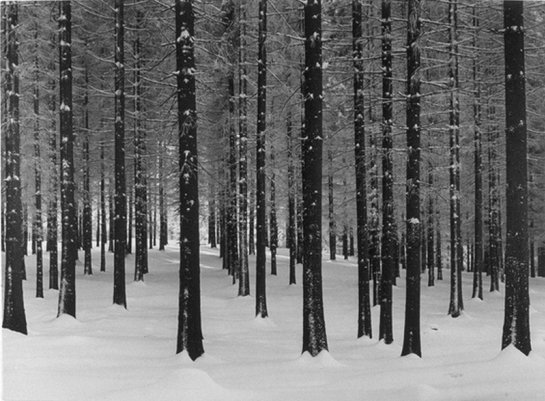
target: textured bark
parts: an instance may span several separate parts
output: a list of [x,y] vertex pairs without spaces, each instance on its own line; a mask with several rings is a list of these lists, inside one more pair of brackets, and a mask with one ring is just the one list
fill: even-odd
[[267,54],[266,50],[267,28],[267,0],[260,0],[259,4],[258,29],[258,78],[257,101],[257,121],[256,144],[256,294],[255,315],[264,318],[268,316],[266,300],[266,255],[265,251],[266,233],[266,178],[265,174],[266,152],[265,141],[266,119],[266,90]]
[[176,20],[176,59],[177,67],[178,131],[179,147],[180,225],[183,229],[180,234],[180,265],[179,276],[180,280],[177,346],[176,354],[186,350],[191,359],[195,360],[203,354],[200,299],[199,230],[198,164],[197,159],[197,140],[194,43],[194,14],[192,1],[176,0],[175,6]]
[[134,281],[144,281],[144,274],[148,272],[147,229],[147,185],[145,164],[146,146],[146,133],[143,125],[142,110],[143,112],[142,97],[141,62],[142,52],[139,32],[143,27],[143,20],[144,16],[141,9],[136,9],[136,36],[134,44],[134,56],[135,60],[134,73],[134,108],[135,112],[134,129],[135,163],[135,184],[134,188],[135,194],[135,270]]
[[289,249],[289,285],[296,284],[296,232],[295,209],[295,179],[293,147],[294,145],[292,129],[292,113],[290,108],[287,112],[286,131],[287,153],[288,173],[288,216],[287,237],[287,246]]
[[304,8],[305,18],[305,59],[304,82],[305,116],[305,132],[302,142],[303,165],[302,172],[304,252],[303,263],[303,343],[302,352],[308,352],[312,357],[316,356],[322,351],[328,349],[324,316],[322,290],[321,258],[322,190],[322,156],[323,134],[322,111],[322,62],[321,21],[321,0],[307,0]]
[[407,54],[407,140],[408,153],[407,172],[406,214],[407,249],[406,253],[407,263],[404,341],[401,355],[415,354],[421,357],[420,328],[420,197],[420,76],[420,57],[419,40],[421,32],[420,12],[421,4],[419,0],[409,0],[408,7]]
[[458,94],[459,90],[458,73],[458,39],[457,16],[457,0],[449,0],[449,10],[448,14],[449,28],[449,69],[448,73],[450,85],[449,106],[449,137],[450,155],[449,178],[450,216],[450,298],[448,314],[453,317],[459,317],[463,309],[461,267],[463,258],[460,234],[461,230],[460,201],[460,176],[459,133],[460,114]]
[[111,178],[109,180],[109,232],[108,251],[113,253],[114,249],[114,242],[115,232],[114,219],[115,215],[114,200],[114,195],[113,184]]
[[[56,118],[51,118],[49,131],[49,147],[50,173],[49,190],[50,198],[48,206],[47,235],[47,244],[46,249],[50,252],[49,259],[49,289],[58,289],[58,243],[58,196],[59,184],[58,179],[59,175],[57,163],[57,134]],[[49,109],[51,116],[55,116],[56,110],[56,98],[55,94],[56,88],[56,80],[52,77],[49,81],[49,86],[51,93],[49,99]],[[56,43],[56,34],[51,34],[50,46],[52,53],[55,49]],[[50,74],[55,74],[55,65],[53,62],[49,65]]]
[[88,83],[88,71],[86,67],[85,72],[85,83],[83,105],[83,123],[84,127],[83,142],[83,161],[84,165],[83,184],[83,216],[82,223],[83,229],[82,242],[84,253],[84,275],[92,275],[92,261],[91,257],[92,241],[92,208],[91,201],[90,178],[90,161],[89,136]]
[[[473,290],[472,297],[475,298],[483,299],[482,286],[483,256],[483,208],[482,167],[482,146],[481,123],[481,100],[480,102],[481,88],[479,80],[479,65],[477,61],[477,55],[474,55],[472,70],[474,86],[473,112],[474,122],[474,151],[475,191],[474,224],[474,251]],[[476,5],[473,8],[473,27],[474,31],[473,40],[473,45],[476,49],[478,45],[479,21]]]
[[208,204],[209,213],[208,218],[208,242],[211,248],[217,248],[216,239],[216,199],[215,186],[212,178],[209,183]]
[[14,331],[27,334],[27,328],[24,304],[22,281],[22,266],[24,258],[22,250],[22,215],[20,169],[19,94],[19,78],[16,68],[18,64],[18,37],[17,33],[18,19],[18,6],[15,2],[2,7],[5,13],[4,28],[6,39],[5,59],[7,67],[5,81],[7,108],[7,129],[5,134],[6,154],[6,233],[5,241],[6,255],[4,270],[4,306],[2,327]]
[[132,225],[133,219],[133,190],[129,187],[128,193],[127,206],[128,211],[127,226],[127,237],[126,250],[126,254],[132,254],[132,241],[133,223]]
[[247,113],[247,79],[246,56],[246,2],[239,2],[240,35],[239,56],[239,267],[239,296],[248,296],[250,292],[248,254],[248,194],[247,147],[248,140]]
[[101,139],[100,146],[100,208],[101,226],[100,233],[101,231],[100,252],[100,271],[106,271],[106,263],[105,259],[106,249],[106,244],[108,240],[107,234],[106,217],[106,197],[105,182],[104,159],[105,156],[104,151],[104,143]]
[[[334,202],[333,179],[333,153],[330,145],[327,153],[328,165],[328,210],[329,232],[329,240],[330,260],[336,260],[336,239],[337,235],[336,230],[336,224],[334,210]],[[330,143],[331,143],[331,138],[328,138]]]
[[34,234],[33,243],[35,244],[36,264],[36,297],[43,298],[43,258],[42,243],[43,239],[42,216],[41,176],[40,143],[40,127],[39,122],[40,118],[39,99],[39,86],[38,88],[39,76],[38,47],[38,27],[36,23],[34,35],[35,44],[34,79],[33,97],[34,115],[34,163],[35,185],[35,211],[33,229]]
[[160,146],[160,150],[158,158],[159,181],[158,179],[159,190],[159,250],[164,250],[166,245],[168,244],[168,229],[167,206],[167,194],[165,188],[164,167],[164,163],[166,150],[165,143],[161,142]]
[[237,205],[237,159],[235,119],[235,88],[234,75],[231,70],[228,78],[229,100],[229,181],[228,204],[229,202],[227,217],[228,220],[227,225],[228,234],[227,238],[228,266],[229,271],[233,278],[233,285],[238,277],[239,269],[238,240]]
[[275,158],[274,147],[271,143],[270,157],[271,163],[270,186],[270,205],[269,228],[270,232],[269,237],[269,245],[271,256],[271,275],[277,275],[277,266],[276,255],[278,244],[278,232],[276,212],[276,195]]
[[506,223],[507,230],[506,243],[506,262],[505,309],[502,342],[502,349],[511,344],[527,356],[531,350],[529,314],[528,257],[527,146],[524,37],[523,20],[523,1],[504,1],[505,95],[506,125],[506,182],[507,186],[506,203],[507,218]]
[[76,317],[76,312],[75,261],[77,252],[76,245],[77,227],[76,208],[74,196],[75,185],[74,180],[74,169],[73,150],[74,140],[72,120],[72,74],[71,51],[71,1],[61,1],[59,5],[59,40],[60,64],[59,68],[60,74],[60,105],[59,109],[60,115],[60,134],[61,196],[62,251],[61,256],[61,282],[59,294],[58,315],[67,314]]
[[496,151],[497,141],[499,134],[497,125],[494,121],[496,117],[495,105],[489,103],[488,108],[488,117],[491,122],[488,128],[488,167],[489,215],[488,226],[489,230],[488,241],[489,260],[490,286],[490,291],[499,291],[500,256],[499,239],[501,228],[499,221],[499,186],[497,180],[498,176],[497,171],[497,156]]
[[431,190],[433,187],[433,172],[431,162],[428,166],[428,185],[430,190],[428,194],[427,226],[427,257],[428,281],[428,286],[435,286],[435,270],[434,265],[435,261],[434,246],[434,213],[433,196]]
[[126,308],[125,273],[125,261],[127,236],[126,225],[126,204],[125,151],[125,104],[124,81],[125,70],[124,65],[124,4],[123,0],[115,0],[114,10],[115,18],[115,37],[116,41],[115,50],[115,163],[114,171],[115,177],[115,208],[114,223],[115,227],[114,250],[114,280],[113,303],[122,306]]
[[394,268],[394,257],[396,250],[394,212],[393,183],[393,160],[392,155],[393,151],[392,128],[393,121],[392,82],[391,7],[391,0],[382,0],[382,81],[382,211],[382,270],[380,286],[380,312],[379,339],[383,339],[386,344],[393,343],[392,320],[392,283]]
[[537,249],[538,264],[537,267],[537,276],[540,277],[545,277],[545,247],[540,245]]
[[362,5],[360,0],[352,0],[352,44],[354,69],[353,86],[354,118],[354,136],[356,195],[356,212],[357,226],[356,230],[358,262],[358,310],[357,333],[358,338],[363,336],[372,337],[369,285],[368,237],[367,214],[366,169],[365,129],[364,120],[365,111],[363,94],[364,80],[364,71],[362,37]]

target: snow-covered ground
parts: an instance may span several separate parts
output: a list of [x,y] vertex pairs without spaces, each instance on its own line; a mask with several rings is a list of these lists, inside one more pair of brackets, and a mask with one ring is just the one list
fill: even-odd
[[[56,319],[58,291],[45,290],[45,299],[34,299],[35,288],[34,257],[27,258],[28,280],[24,283],[25,303],[29,333],[28,337],[3,329],[3,400],[188,400],[253,400],[295,401],[388,400],[545,400],[545,279],[530,279],[532,351],[528,359],[514,349],[499,352],[503,319],[503,294],[485,292],[485,301],[470,300],[471,276],[464,272],[464,314],[458,319],[448,318],[448,269],[444,281],[431,288],[426,287],[427,279],[422,277],[422,359],[414,356],[400,358],[404,313],[404,276],[394,289],[394,344],[386,345],[375,339],[356,340],[357,275],[355,261],[323,262],[325,316],[330,352],[313,359],[300,355],[302,334],[302,304],[301,265],[297,266],[299,284],[288,286],[286,249],[280,249],[278,276],[267,276],[267,300],[270,319],[254,319],[254,296],[240,298],[223,269],[216,251],[202,246],[202,308],[205,356],[193,364],[185,355],[175,355],[178,295],[178,249],[169,246],[165,252],[150,251],[150,271],[144,284],[133,283],[134,256],[127,257],[127,310],[112,306],[112,254],[108,254],[108,272],[98,272],[98,251],[94,250],[94,276],[84,276],[81,261],[77,267],[77,320],[66,316]],[[372,309],[374,334],[378,337],[379,307]],[[251,257],[252,285],[255,258]]]

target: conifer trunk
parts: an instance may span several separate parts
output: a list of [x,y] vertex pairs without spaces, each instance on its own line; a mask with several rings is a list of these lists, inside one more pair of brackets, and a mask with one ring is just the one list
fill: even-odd
[[276,200],[275,163],[275,154],[274,147],[271,143],[270,153],[271,166],[270,183],[270,209],[269,228],[270,232],[269,239],[269,245],[271,256],[271,275],[277,275],[277,266],[276,255],[278,243],[278,232],[276,212]]
[[84,164],[83,185],[83,217],[82,221],[83,231],[82,243],[84,252],[84,275],[93,275],[92,268],[91,252],[92,246],[92,208],[91,201],[90,178],[89,123],[88,98],[88,71],[86,67],[85,72],[85,90],[83,102],[84,137],[83,140],[83,159]]
[[289,285],[296,284],[296,233],[295,210],[295,183],[293,153],[293,145],[294,145],[292,129],[292,116],[291,109],[288,109],[287,113],[286,130],[288,173],[288,216],[287,239],[287,245],[289,249]]

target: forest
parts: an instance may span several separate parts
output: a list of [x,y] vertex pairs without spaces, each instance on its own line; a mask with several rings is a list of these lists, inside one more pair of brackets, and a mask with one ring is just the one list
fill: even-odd
[[1,230],[3,298],[2,365],[3,400],[177,400],[362,400],[543,400],[545,395],[545,189],[545,60],[545,1],[454,0],[65,0],[61,1],[1,1],[1,143]]

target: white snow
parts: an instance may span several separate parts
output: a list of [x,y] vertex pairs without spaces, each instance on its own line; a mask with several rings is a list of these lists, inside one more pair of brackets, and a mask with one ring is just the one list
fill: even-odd
[[[113,254],[107,252],[107,273],[100,273],[98,249],[93,250],[93,276],[84,276],[81,261],[77,264],[77,320],[65,315],[56,319],[58,291],[45,289],[45,299],[35,299],[35,256],[28,256],[26,262],[28,280],[23,283],[29,336],[3,330],[3,400],[102,400],[129,401],[170,400],[274,401],[369,400],[377,401],[414,400],[544,400],[545,393],[545,278],[530,278],[532,352],[528,358],[512,347],[500,352],[504,299],[502,293],[484,293],[484,301],[470,300],[472,273],[463,272],[465,307],[463,315],[455,320],[447,316],[449,293],[448,271],[444,271],[445,281],[437,281],[437,287],[427,287],[423,278],[421,293],[421,332],[423,357],[400,357],[403,334],[405,284],[403,276],[393,290],[393,344],[378,343],[379,307],[372,308],[373,339],[356,339],[357,295],[357,259],[323,263],[324,307],[329,350],[314,358],[302,354],[302,290],[301,265],[297,265],[297,285],[288,285],[287,249],[278,249],[278,276],[267,275],[267,302],[269,319],[255,318],[255,292],[248,297],[237,297],[238,288],[222,269],[217,250],[201,247],[202,312],[205,355],[193,363],[185,353],[175,356],[178,303],[179,248],[168,245],[166,251],[149,250],[149,270],[144,283],[133,283],[134,255],[126,258],[127,309],[112,305],[112,276]],[[252,289],[253,291],[255,256],[249,256]],[[48,278],[46,261],[44,282],[47,288]]]

